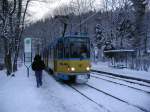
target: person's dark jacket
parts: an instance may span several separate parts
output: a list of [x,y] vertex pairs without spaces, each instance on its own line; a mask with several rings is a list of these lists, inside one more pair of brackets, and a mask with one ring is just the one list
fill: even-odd
[[34,59],[34,62],[32,64],[32,69],[35,71],[40,71],[44,69],[45,68],[45,64],[44,63],[41,59],[41,56],[40,55],[36,55]]

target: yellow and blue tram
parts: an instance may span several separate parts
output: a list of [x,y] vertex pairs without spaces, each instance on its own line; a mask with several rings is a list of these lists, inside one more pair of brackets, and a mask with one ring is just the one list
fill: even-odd
[[54,41],[46,48],[44,49],[43,54],[43,58],[46,65],[50,72],[59,80],[69,81],[73,81],[78,83],[82,83],[87,82],[90,77],[90,41],[89,37],[85,36],[77,35],[70,35],[72,36],[67,36],[58,38]]

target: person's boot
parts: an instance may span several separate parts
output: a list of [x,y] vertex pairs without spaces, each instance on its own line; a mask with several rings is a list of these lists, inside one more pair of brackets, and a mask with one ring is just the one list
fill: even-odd
[[37,83],[37,88],[39,88],[39,83]]
[[42,86],[42,80],[40,83],[40,86]]

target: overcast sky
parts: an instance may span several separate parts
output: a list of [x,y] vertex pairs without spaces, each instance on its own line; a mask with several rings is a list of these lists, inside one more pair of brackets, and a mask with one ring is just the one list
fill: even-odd
[[[43,18],[50,17],[48,16],[54,15],[53,12],[53,10],[59,7],[60,6],[64,5],[69,4],[69,2],[72,0],[36,0],[38,1],[34,0],[33,2],[30,2],[30,6],[28,10],[29,10],[30,14],[30,18],[28,19],[35,21],[39,20]],[[98,4],[98,7],[101,3],[100,1],[102,0],[95,0],[95,6],[96,8]],[[40,2],[40,1],[44,1],[45,2]]]

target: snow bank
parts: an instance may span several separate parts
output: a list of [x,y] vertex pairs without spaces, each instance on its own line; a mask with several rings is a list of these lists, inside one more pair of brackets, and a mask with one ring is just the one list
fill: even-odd
[[145,80],[149,80],[150,82],[150,72],[140,71],[132,70],[124,68],[125,69],[118,69],[110,67],[109,68],[107,63],[99,62],[97,63],[92,63],[92,69],[94,70],[106,72],[120,75],[125,76],[136,78]]

